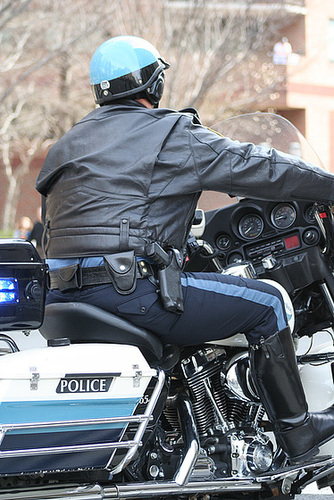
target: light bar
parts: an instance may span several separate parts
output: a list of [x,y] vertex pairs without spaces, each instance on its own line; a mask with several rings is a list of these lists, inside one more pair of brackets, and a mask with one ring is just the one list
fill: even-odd
[[17,279],[11,278],[0,278],[0,305],[5,304],[17,302],[19,302],[19,297]]

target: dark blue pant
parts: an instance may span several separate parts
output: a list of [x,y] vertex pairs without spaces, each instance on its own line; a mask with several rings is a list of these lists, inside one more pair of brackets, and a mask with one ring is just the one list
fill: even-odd
[[148,279],[138,280],[136,290],[128,295],[119,295],[111,284],[91,287],[80,290],[62,292],[55,290],[48,292],[47,303],[77,301],[91,304],[111,312],[155,333],[166,343],[185,345],[193,345],[212,340],[217,340],[229,337],[237,333],[244,333],[250,343],[257,343],[261,337],[267,337],[287,326],[287,319],[282,296],[276,288],[260,281],[213,273],[182,273],[182,284],[184,300],[184,313],[180,315],[166,311],[162,305],[154,284]]

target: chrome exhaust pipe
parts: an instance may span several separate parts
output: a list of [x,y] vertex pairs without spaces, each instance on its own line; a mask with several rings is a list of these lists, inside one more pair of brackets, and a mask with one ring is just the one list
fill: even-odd
[[104,500],[105,498],[103,488],[97,484],[88,484],[84,486],[79,486],[72,483],[72,484],[50,487],[50,486],[35,488],[34,487],[26,489],[21,487],[15,492],[15,488],[9,489],[6,492],[0,493],[0,499],[3,500],[70,500]]
[[184,486],[180,486],[174,482],[168,482],[160,484],[156,482],[148,482],[137,485],[131,484],[121,484],[115,485],[115,490],[106,487],[104,491],[104,500],[132,498],[147,498],[159,496],[174,495],[172,494],[183,495],[192,495],[202,493],[217,493],[258,491],[261,489],[261,485],[252,479],[247,480],[243,479],[223,479],[225,480],[207,481],[197,481],[191,482]]
[[191,482],[184,486],[181,486],[174,482],[166,482],[124,483],[116,484],[102,488],[99,484],[80,486],[72,484],[52,487],[29,488],[25,489],[21,488],[16,492],[14,488],[0,494],[0,500],[107,500],[111,500],[145,498],[151,498],[169,495],[191,495],[201,493],[216,493],[257,491],[261,489],[261,485],[250,480],[238,479],[237,478],[212,481],[197,481]]
[[190,401],[188,396],[184,393],[180,393],[177,398],[176,403],[176,407],[178,412],[185,449],[185,456],[174,478],[175,483],[180,486],[184,486],[188,481],[198,458],[200,450],[200,442],[195,421],[194,418]]

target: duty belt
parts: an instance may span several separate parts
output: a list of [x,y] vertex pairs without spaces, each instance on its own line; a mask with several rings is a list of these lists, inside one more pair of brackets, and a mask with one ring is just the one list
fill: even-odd
[[[63,267],[55,271],[48,271],[48,286],[49,290],[58,289],[62,291],[73,289],[80,289],[86,286],[99,285],[112,283],[112,279],[104,266],[90,267],[83,267],[80,264],[76,265]],[[139,260],[136,264],[136,278],[138,279],[147,278],[154,275],[154,271],[153,266],[144,260]]]

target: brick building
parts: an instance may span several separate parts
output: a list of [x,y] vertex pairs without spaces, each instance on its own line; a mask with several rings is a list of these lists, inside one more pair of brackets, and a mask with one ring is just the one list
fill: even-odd
[[287,84],[276,105],[278,113],[284,116],[297,126],[317,152],[324,165],[330,170],[334,172],[334,2],[330,0],[305,0],[304,5],[300,5],[300,14],[292,25],[288,27],[284,35],[289,39],[293,52],[297,56],[291,58],[286,67],[287,77]]
[[[266,4],[267,8],[271,7],[274,14],[278,4],[284,4],[287,16],[291,16],[292,21],[281,34],[281,38],[287,38],[291,46],[292,54],[280,68],[286,79],[285,88],[279,90],[280,97],[274,104],[276,113],[282,115],[293,123],[305,136],[316,152],[327,169],[334,172],[334,0],[283,0],[279,1],[271,0],[262,0],[258,4]],[[209,210],[230,202],[228,197],[214,193],[207,193],[202,196],[200,204],[203,209]],[[267,102],[261,108],[261,112],[273,108],[273,103]]]
[[[286,86],[280,91],[280,97],[274,104],[278,113],[290,120],[299,128],[316,150],[325,165],[334,173],[334,0],[258,0],[259,8],[271,8],[275,16],[275,7],[284,5],[287,16],[291,16],[292,23],[286,27],[282,36],[288,38],[292,48],[292,56],[280,67],[287,77]],[[34,187],[36,178],[43,159],[41,158],[32,165],[30,173],[26,176],[18,209],[17,217],[27,215],[34,219],[40,198]],[[215,196],[213,200],[210,195],[203,198],[202,205],[203,209],[210,209],[217,204],[217,199],[224,203],[224,196]],[[4,199],[5,183],[0,181],[0,200]],[[263,112],[273,107],[273,102],[262,105]]]

